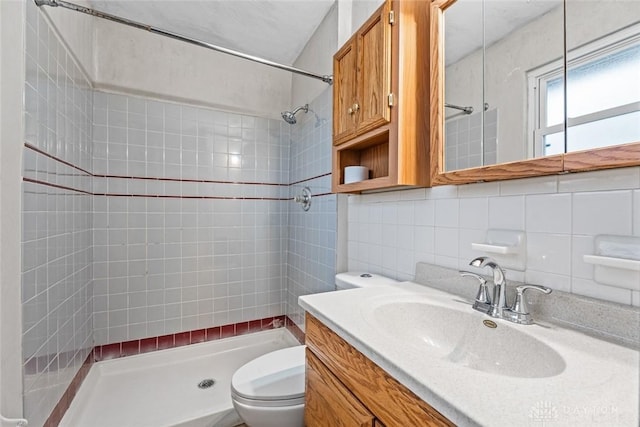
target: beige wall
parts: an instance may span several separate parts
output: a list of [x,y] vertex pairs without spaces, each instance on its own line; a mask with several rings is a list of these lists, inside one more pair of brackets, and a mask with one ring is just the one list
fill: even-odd
[[268,117],[279,117],[279,113],[289,108],[291,96],[291,73],[209,50],[107,21],[101,20],[96,22],[95,45],[96,70],[95,81],[96,88],[185,101],[231,111]]
[[[329,75],[333,75],[333,63],[332,59],[333,55],[338,48],[338,29],[338,5],[334,4],[309,41],[301,53],[293,64],[296,67],[314,72],[318,74]],[[292,97],[291,107],[293,108],[310,102],[327,88],[327,83],[299,75],[294,74],[292,78]]]
[[21,320],[20,286],[21,196],[21,160],[23,132],[22,99],[25,75],[24,66],[24,34],[25,12],[24,2],[19,0],[1,0],[0,6],[0,209],[0,414],[10,417],[17,417],[22,415]]

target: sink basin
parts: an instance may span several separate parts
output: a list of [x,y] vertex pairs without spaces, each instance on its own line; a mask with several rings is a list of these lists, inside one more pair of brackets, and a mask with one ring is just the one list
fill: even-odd
[[525,333],[520,329],[534,326],[510,325],[503,321],[497,321],[483,314],[473,311],[469,305],[449,301],[449,306],[435,303],[425,300],[417,301],[413,298],[406,300],[383,300],[365,303],[363,310],[364,317],[375,326],[378,331],[392,340],[399,340],[424,354],[425,358],[433,357],[472,369],[488,373],[512,377],[531,378],[551,377],[560,374],[565,368],[564,359],[553,349],[538,339]]

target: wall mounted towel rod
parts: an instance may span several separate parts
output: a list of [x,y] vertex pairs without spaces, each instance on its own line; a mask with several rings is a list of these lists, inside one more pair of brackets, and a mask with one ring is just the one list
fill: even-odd
[[308,77],[318,79],[330,85],[333,83],[333,77],[329,75],[321,75],[290,66],[278,63],[265,59],[256,56],[250,55],[199,40],[190,38],[182,35],[148,25],[78,5],[60,0],[33,0],[37,6],[60,7],[76,11],[136,28],[145,30],[155,34],[164,36],[205,48],[262,64]]

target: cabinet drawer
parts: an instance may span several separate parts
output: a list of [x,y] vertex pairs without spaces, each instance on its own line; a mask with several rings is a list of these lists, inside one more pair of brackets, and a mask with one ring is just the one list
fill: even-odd
[[310,427],[374,427],[374,417],[314,355],[307,348],[306,355],[306,380],[305,403],[305,426]]

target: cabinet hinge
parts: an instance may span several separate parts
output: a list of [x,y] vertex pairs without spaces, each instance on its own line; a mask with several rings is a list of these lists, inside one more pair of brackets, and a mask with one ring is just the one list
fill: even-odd
[[392,25],[395,23],[395,18],[394,11],[392,10],[390,11],[389,12],[389,24]]
[[393,107],[394,103],[394,97],[393,93],[389,93],[391,94],[388,94],[388,105],[389,107]]

